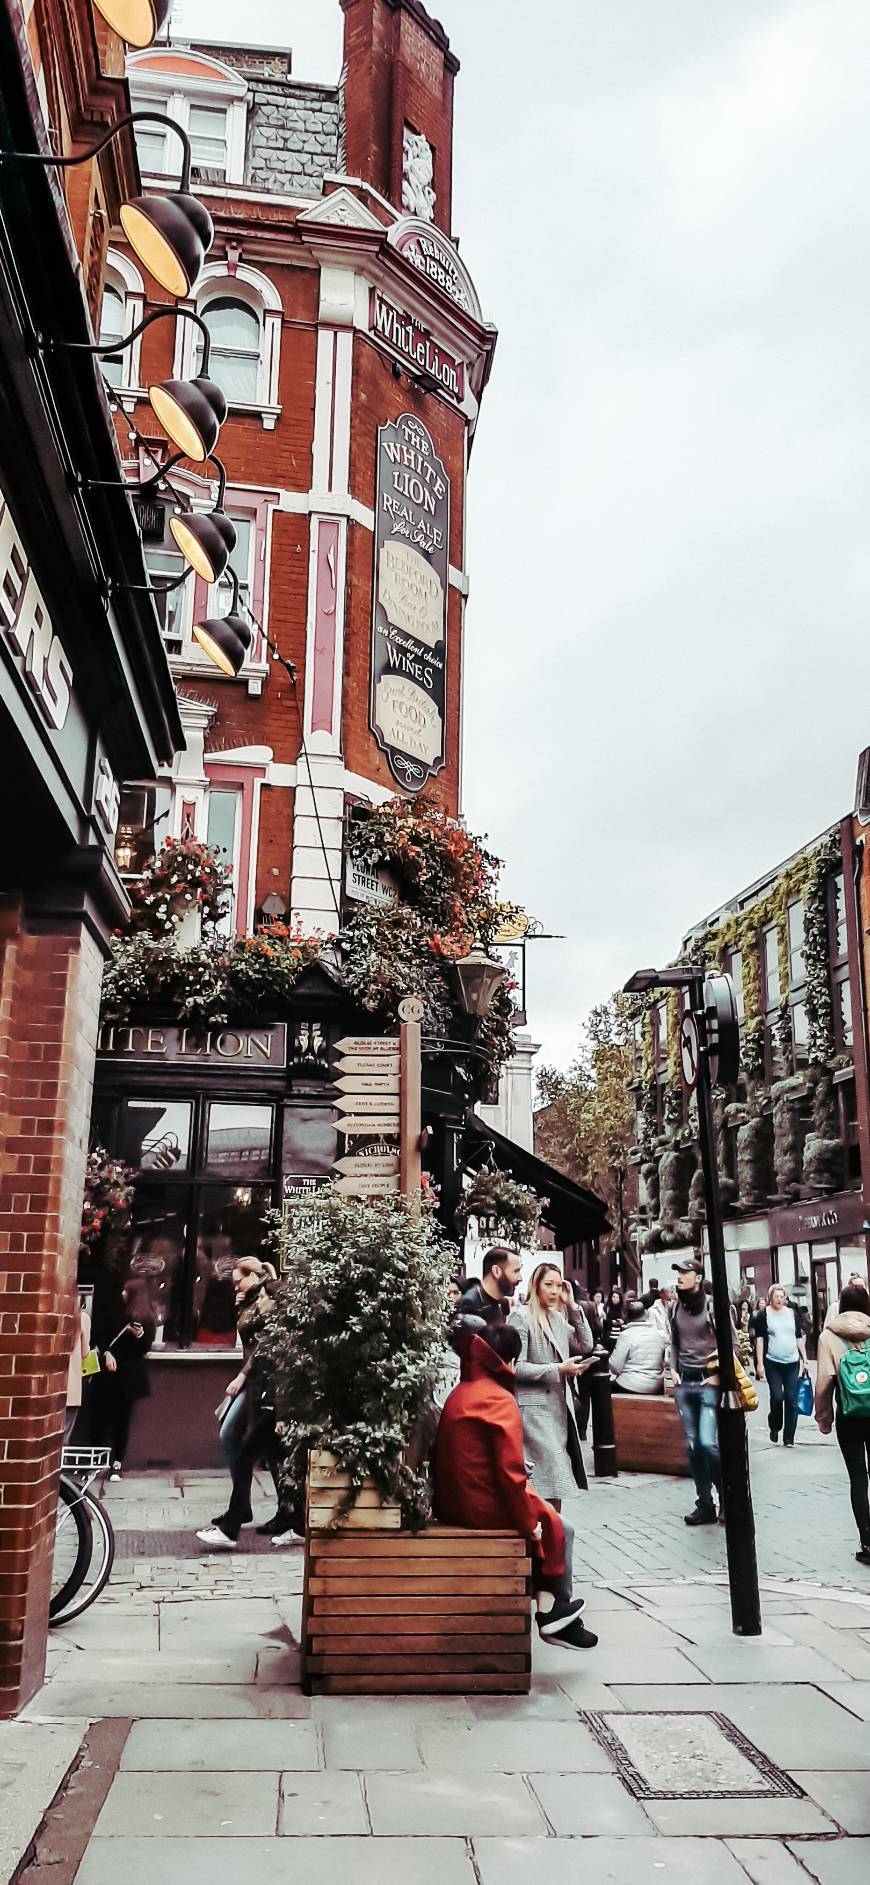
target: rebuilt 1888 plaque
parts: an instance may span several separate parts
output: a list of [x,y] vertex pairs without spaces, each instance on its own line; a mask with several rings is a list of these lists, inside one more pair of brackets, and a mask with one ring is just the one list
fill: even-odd
[[374,547],[373,624],[370,725],[397,781],[408,791],[417,792],[443,767],[445,755],[446,626],[448,585],[450,481],[426,428],[414,415],[406,414],[379,429]]

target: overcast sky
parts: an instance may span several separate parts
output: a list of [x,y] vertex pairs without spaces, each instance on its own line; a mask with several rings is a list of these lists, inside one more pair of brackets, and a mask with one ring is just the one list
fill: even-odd
[[[506,862],[505,889],[565,940],[530,947],[529,1013],[544,1059],[568,1063],[583,1013],[637,967],[672,955],[685,928],[851,808],[858,750],[870,740],[870,116],[867,109],[870,9],[863,0],[511,0],[444,0],[437,8],[462,64],[456,90],[454,229],[500,340],[471,461],[464,810]],[[245,29],[253,41],[293,45],[297,77],[335,79],[341,58],[339,0],[246,0]],[[238,5],[226,0],[183,0],[182,30],[240,38]]]

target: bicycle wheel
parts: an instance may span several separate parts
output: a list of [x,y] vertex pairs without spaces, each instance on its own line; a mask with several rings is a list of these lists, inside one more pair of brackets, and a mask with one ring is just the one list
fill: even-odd
[[84,1501],[81,1488],[71,1477],[61,1474],[59,1490],[49,1612],[49,1622],[55,1622],[67,1604],[71,1602],[86,1578],[91,1559],[93,1538],[91,1514]]
[[86,1509],[91,1527],[91,1546],[88,1560],[78,1588],[71,1592],[63,1607],[59,1606],[53,1620],[56,1624],[66,1624],[78,1617],[94,1602],[104,1588],[110,1576],[115,1554],[115,1539],[110,1520],[100,1501],[89,1489],[82,1493],[82,1503]]

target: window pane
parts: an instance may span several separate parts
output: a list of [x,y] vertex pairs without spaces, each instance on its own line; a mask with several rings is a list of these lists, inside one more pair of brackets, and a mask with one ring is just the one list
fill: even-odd
[[841,1037],[842,1045],[848,1047],[853,1045],[853,1023],[851,989],[850,980],[847,978],[838,984]]
[[790,977],[792,985],[804,983],[806,977],[804,953],[804,907],[802,899],[788,905],[788,930],[790,969]]
[[234,857],[236,824],[240,795],[236,790],[213,789],[209,791],[207,802],[207,842],[209,846],[217,848],[226,853],[226,864],[232,865]]
[[[155,604],[164,639],[168,652],[177,654],[181,650],[183,639],[182,613],[184,605],[185,585],[180,585],[168,593],[155,595]],[[149,573],[161,579],[177,577],[186,566],[181,553],[145,545],[144,550],[146,567]]]
[[779,965],[778,932],[776,925],[771,925],[763,931],[765,985],[766,989],[766,1006],[769,1011],[780,1003],[781,996],[781,987]]
[[831,884],[832,924],[832,947],[836,959],[843,960],[847,954],[847,936],[844,876],[842,871],[834,877]]
[[335,1114],[330,1106],[287,1106],[284,1110],[284,1142],[281,1170],[284,1178],[328,1177],[338,1155],[338,1137],[335,1127]]
[[739,1022],[744,1020],[744,1001],[742,951],[732,951],[729,958],[728,971],[733,981]]
[[135,129],[135,139],[140,171],[147,174],[158,175],[163,173],[166,167],[167,134],[160,131],[158,127],[137,125]]
[[805,1057],[800,1054],[800,1050],[805,1050],[808,1044],[808,1023],[805,1003],[801,1002],[792,1007],[792,1023],[794,1046],[800,1057]]
[[180,1208],[178,1194],[151,1184],[137,1188],[133,1206],[133,1228],[127,1274],[142,1281],[147,1288],[151,1313],[157,1326],[155,1345],[177,1345],[182,1339],[183,1293],[183,1264],[187,1214]]
[[213,345],[249,353],[259,353],[260,325],[258,314],[245,303],[227,298],[217,298],[208,303],[203,312],[203,318],[211,336]]
[[[122,341],[124,331],[124,297],[112,285],[107,285],[104,291],[99,338],[100,346]],[[123,356],[116,359],[101,356],[101,366],[104,376],[112,386],[120,386],[123,382],[125,363]]]
[[189,132],[193,165],[204,168],[219,169],[225,172],[227,157],[226,133],[227,129],[227,115],[225,110],[191,106],[189,116]]
[[[260,322],[258,314],[243,302],[219,297],[202,308],[202,317],[211,337],[210,374],[221,387],[229,401],[239,403],[254,403],[258,395],[260,352]],[[202,336],[197,334],[194,357],[198,373],[202,357]]]
[[201,1194],[193,1300],[192,1341],[197,1346],[211,1345],[233,1348],[236,1340],[236,1321],[232,1280],[233,1265],[242,1256],[260,1255],[266,1230],[266,1214],[271,1206],[271,1188],[267,1185],[253,1186],[243,1184],[234,1186],[207,1186]]
[[209,1113],[207,1167],[209,1171],[247,1178],[269,1177],[271,1173],[270,1151],[273,1107],[241,1104],[211,1104]]
[[127,1101],[122,1110],[120,1156],[125,1163],[140,1171],[179,1172],[187,1170],[189,1162],[192,1105],[188,1102],[143,1099]]

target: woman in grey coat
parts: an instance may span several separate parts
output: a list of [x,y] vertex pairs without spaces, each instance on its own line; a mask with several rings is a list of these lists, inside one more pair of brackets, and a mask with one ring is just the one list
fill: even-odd
[[592,1363],[570,1356],[571,1329],[560,1309],[561,1273],[554,1264],[544,1263],[538,1265],[530,1278],[527,1305],[511,1312],[508,1321],[519,1331],[523,1346],[515,1368],[517,1399],[522,1416],[525,1458],[534,1491],[558,1510],[562,1500],[587,1486],[569,1383],[581,1375]]

